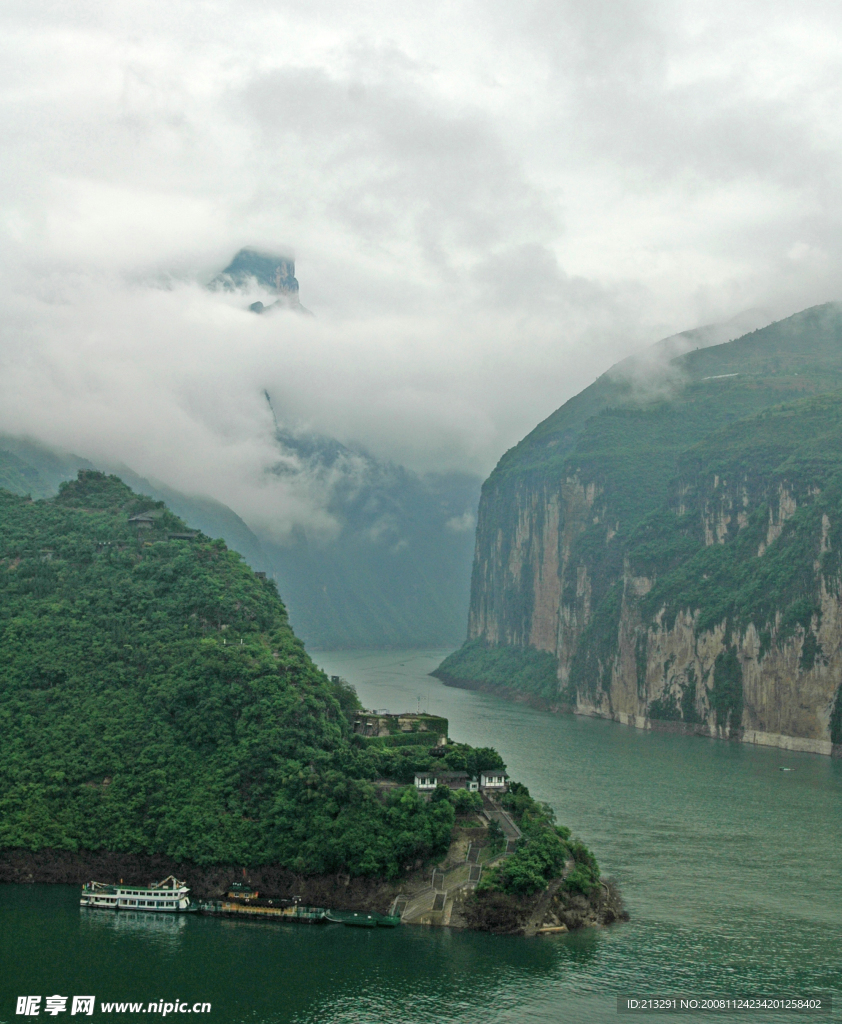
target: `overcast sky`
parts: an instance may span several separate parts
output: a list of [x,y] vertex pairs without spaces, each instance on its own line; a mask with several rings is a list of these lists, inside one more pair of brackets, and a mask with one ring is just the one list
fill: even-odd
[[[209,492],[243,510],[281,500],[265,490],[260,471],[271,459],[271,418],[260,396],[268,387],[284,422],[322,431],[419,470],[458,468],[486,474],[506,448],[615,361],[665,335],[758,307],[778,316],[842,296],[840,116],[842,10],[838,4],[528,0],[422,4],[155,0],[121,3],[6,0],[2,23],[0,201],[0,430],[25,432],[89,455],[114,457],[183,489]],[[258,317],[201,288],[244,244],[295,253],[302,302],[317,315]]]

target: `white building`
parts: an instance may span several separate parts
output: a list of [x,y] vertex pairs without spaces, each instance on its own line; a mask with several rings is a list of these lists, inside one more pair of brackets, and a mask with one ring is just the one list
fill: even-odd
[[438,772],[425,772],[415,773],[414,784],[419,791],[424,792],[434,790],[440,785],[454,790],[468,788],[468,776],[466,772],[440,771]]
[[495,772],[483,772],[480,776],[480,790],[506,791],[507,787],[507,776],[500,770]]

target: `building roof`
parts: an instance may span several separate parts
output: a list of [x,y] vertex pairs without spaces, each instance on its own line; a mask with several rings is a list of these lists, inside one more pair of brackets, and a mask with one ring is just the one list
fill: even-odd
[[443,772],[432,769],[415,772],[415,778],[430,777],[434,777],[437,781],[446,782],[464,780],[468,778],[468,773],[463,771],[453,772]]

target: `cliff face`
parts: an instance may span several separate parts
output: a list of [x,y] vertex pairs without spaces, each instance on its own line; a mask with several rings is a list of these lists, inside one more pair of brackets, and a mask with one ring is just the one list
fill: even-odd
[[[829,754],[842,752],[842,560],[842,394],[836,361],[842,364],[842,323],[835,307],[823,307],[735,342],[672,361],[669,373],[682,379],[665,401],[623,395],[615,379],[609,404],[572,428],[563,408],[505,457],[485,486],[479,514],[467,645],[442,665],[437,675],[449,681],[497,687],[585,714],[603,716],[643,728],[665,728]],[[520,657],[530,663],[519,676],[510,669]]]
[[[797,590],[777,605],[743,595],[749,606],[717,609],[709,595],[670,596],[659,576],[642,574],[631,551],[616,585],[620,595],[616,629],[595,627],[583,636],[593,622],[584,593],[573,604],[559,603],[559,690],[566,691],[579,713],[609,717],[641,728],[667,725],[698,733],[827,754],[841,741],[833,722],[842,676],[842,611],[839,597],[842,581],[833,549],[842,538],[824,509],[821,488],[778,481],[755,494],[743,481],[734,486],[715,478],[698,492],[696,502],[672,507],[675,518],[689,519],[705,547],[742,547],[728,556],[735,561],[752,549],[742,574],[759,589],[787,561],[798,570]],[[777,566],[750,566],[752,556],[755,561],[776,559]],[[702,570],[703,553],[697,566],[703,584],[712,578]],[[583,650],[582,644],[597,639],[595,649]],[[800,510],[802,514],[787,532],[786,525]]]

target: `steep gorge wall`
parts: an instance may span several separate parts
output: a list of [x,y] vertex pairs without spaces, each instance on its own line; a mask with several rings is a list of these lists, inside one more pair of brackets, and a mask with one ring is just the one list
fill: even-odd
[[[573,475],[556,484],[529,481],[517,487],[508,495],[484,495],[479,514],[469,624],[469,638],[481,637],[490,644],[515,644],[555,653],[559,648],[559,608],[572,571],[578,580],[578,567],[570,563],[573,544],[589,523],[600,516],[594,507],[599,493],[594,483],[584,485]],[[576,586],[587,588],[584,577]]]
[[[824,507],[823,489],[815,480],[747,473],[735,474],[733,483],[703,468],[692,467],[675,482],[665,516],[672,518],[651,547],[668,551],[680,540],[699,562],[697,577],[685,558],[692,585],[675,579],[676,559],[648,567],[646,536],[620,533],[602,484],[570,473],[555,483],[539,476],[487,484],[480,511],[468,640],[492,648],[504,646],[549,652],[556,664],[556,703],[582,714],[606,717],[642,728],[667,728],[827,754],[842,753],[842,606],[842,580],[836,551],[842,546],[842,509],[834,522]],[[736,594],[742,585],[749,595],[717,617],[716,574],[731,566],[717,585]],[[770,593],[780,566],[798,571],[779,593]],[[705,548],[723,553],[710,581],[704,569]]]
[[702,346],[663,362],[656,351],[616,366],[542,422],[502,458],[483,488],[478,520],[468,639],[434,674],[458,685],[485,686],[547,705],[611,717],[643,727],[669,728],[832,753],[842,744],[839,592],[842,588],[842,305],[827,303],[722,345]]

